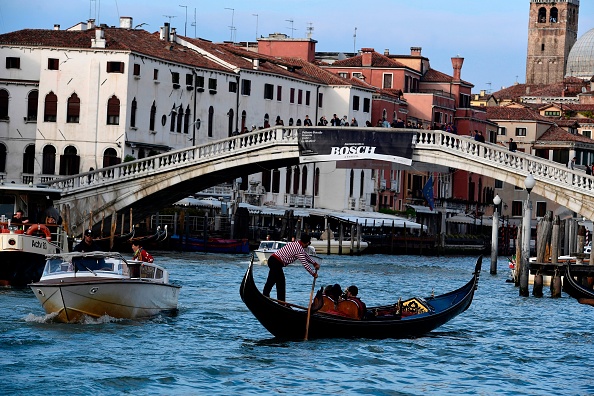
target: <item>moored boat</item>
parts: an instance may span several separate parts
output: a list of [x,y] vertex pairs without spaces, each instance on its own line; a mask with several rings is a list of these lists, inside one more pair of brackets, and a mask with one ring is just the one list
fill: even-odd
[[[25,287],[28,283],[38,281],[44,268],[46,255],[67,251],[68,247],[67,236],[62,226],[58,224],[45,224],[45,217],[43,211],[48,203],[47,199],[56,200],[60,198],[60,191],[46,187],[12,184],[0,184],[0,209],[2,216],[0,220],[0,286]],[[28,222],[24,223],[11,222],[13,214],[18,210],[22,210],[28,218]]]
[[353,242],[353,247],[351,248],[351,240],[343,240],[341,245],[338,240],[332,239],[330,241],[330,253],[328,253],[328,240],[316,240],[312,239],[310,246],[314,248],[317,254],[338,254],[341,247],[341,254],[350,254],[359,253],[365,250],[368,246],[368,242],[362,240],[358,242],[356,241]]
[[254,253],[258,259],[261,264],[266,264],[270,256],[279,249],[286,245],[288,243],[285,241],[281,241],[265,240],[260,242],[258,249],[254,250]]
[[186,236],[172,235],[170,240],[172,247],[184,251],[193,251],[217,253],[249,253],[249,244],[247,239],[230,239],[211,237],[206,239],[202,238]]
[[[353,337],[376,338],[404,338],[421,336],[448,322],[470,307],[478,284],[482,260],[482,256],[477,259],[472,279],[459,289],[442,295],[423,298],[410,298],[408,307],[401,303],[385,306],[368,307],[362,320],[316,311],[323,305],[314,302],[308,328],[309,338],[348,338]],[[308,308],[278,301],[265,296],[259,290],[254,281],[253,272],[253,257],[240,286],[240,295],[246,306],[263,326],[274,336],[283,339],[304,339]],[[322,293],[318,292],[317,301],[321,298]]]
[[55,314],[54,320],[67,323],[78,322],[86,316],[96,318],[106,315],[114,318],[137,319],[150,317],[162,313],[176,313],[180,286],[169,283],[169,273],[165,268],[156,264],[125,259],[120,253],[110,252],[96,252],[82,253],[81,252],[48,255],[45,267],[40,280],[29,285],[47,314]]

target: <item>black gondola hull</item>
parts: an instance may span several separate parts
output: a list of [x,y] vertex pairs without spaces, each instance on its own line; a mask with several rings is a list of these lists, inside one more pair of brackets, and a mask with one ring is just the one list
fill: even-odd
[[[446,323],[467,309],[471,304],[478,282],[481,266],[482,256],[477,261],[473,278],[461,288],[446,294],[424,299],[433,308],[430,312],[399,318],[373,318],[358,320],[318,312],[311,314],[308,333],[308,338],[404,338],[417,337],[425,334]],[[253,277],[253,260],[243,279],[240,289],[241,298],[252,313],[269,332],[276,337],[284,339],[304,339],[305,329],[307,318],[307,310],[293,309],[264,296],[256,286]],[[367,311],[373,311],[373,307]]]

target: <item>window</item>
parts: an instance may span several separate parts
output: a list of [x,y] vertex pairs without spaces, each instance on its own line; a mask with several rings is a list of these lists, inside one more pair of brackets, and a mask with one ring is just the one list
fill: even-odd
[[349,73],[345,72],[339,72],[338,75],[343,78],[349,78]]
[[133,75],[136,76],[140,76],[140,64],[135,63],[133,66]]
[[104,151],[103,158],[103,167],[107,167],[120,164],[121,162],[120,158],[117,155],[117,151],[113,148],[108,148]]
[[310,105],[310,101],[311,93],[310,91],[306,91],[305,94],[306,94],[305,98],[305,102],[306,106],[309,106]]
[[355,95],[354,97],[353,95],[353,103],[352,108],[354,111],[358,111],[359,109],[360,104],[359,101],[360,97]]
[[34,90],[29,93],[27,100],[27,121],[35,121],[37,120],[38,110],[38,91]]
[[45,102],[44,121],[47,122],[56,122],[57,108],[57,96],[52,92],[48,93],[45,98]]
[[119,125],[120,105],[120,100],[114,95],[108,100],[107,107],[107,125]]
[[177,132],[180,133],[182,132],[182,127],[184,116],[184,111],[182,105],[180,105],[178,109],[177,118]]
[[80,100],[76,93],[74,93],[68,98],[67,105],[67,123],[78,123],[80,115]]
[[209,89],[212,93],[212,91],[216,92],[217,88],[217,79],[215,78],[209,78]]
[[552,116],[559,117],[561,114],[561,112],[559,111],[545,111],[545,116]]
[[370,105],[371,103],[370,98],[364,98],[363,108],[363,112],[368,113],[370,112]]
[[277,101],[279,101],[279,103],[282,99],[282,86],[278,85],[280,86],[277,86]]
[[7,57],[6,60],[6,68],[9,69],[20,69],[20,58],[16,57]]
[[171,72],[172,81],[172,85],[173,83],[175,89],[176,85],[178,88],[179,86],[180,77],[178,72]]
[[155,130],[155,126],[156,108],[156,104],[153,100],[153,103],[150,110],[149,129],[150,131],[154,131]]
[[229,81],[229,92],[237,93],[237,82],[233,81]]
[[504,127],[500,127],[502,126],[498,127],[497,134],[502,136],[506,136],[507,132],[506,129],[508,128]]
[[210,106],[209,108],[208,121],[208,137],[213,137],[214,119],[214,110],[213,106]]
[[512,216],[522,216],[522,215],[523,209],[522,211],[523,202],[521,201],[513,201],[512,204]]
[[290,103],[294,103],[295,101],[295,88],[291,88],[290,91]]
[[193,76],[192,74],[186,74],[186,86],[193,86],[194,81]]
[[158,69],[154,69],[153,74],[153,80],[157,81],[158,79],[159,71]]
[[42,174],[47,175],[54,175],[55,173],[56,149],[52,145],[48,145],[43,148],[42,167]]
[[516,128],[515,136],[526,136],[527,129],[526,128],[522,128],[518,127],[519,128]]
[[241,94],[243,95],[250,96],[251,92],[251,80],[242,80],[241,85]]
[[48,58],[48,70],[59,70],[59,59],[53,58]]
[[298,104],[301,105],[302,103],[303,90],[299,89],[298,92]]
[[583,130],[582,133],[583,136],[590,138],[592,138],[592,131],[590,130]]
[[273,94],[274,86],[271,84],[265,84],[264,87],[264,99],[267,99],[272,100],[273,98]]
[[279,193],[280,191],[280,172],[278,169],[274,169],[272,172],[272,193]]
[[3,120],[7,120],[9,119],[8,112],[9,99],[9,95],[8,91],[4,89],[0,89],[0,119]]
[[323,107],[323,93],[318,93],[318,107],[321,108]]
[[384,74],[383,77],[383,88],[386,89],[391,89],[392,87],[392,83],[393,75],[391,74]]
[[354,78],[358,78],[361,79],[362,77],[362,73],[360,72],[353,72],[352,75]]
[[459,99],[460,103],[459,107],[462,108],[469,108],[470,106],[471,96],[466,94],[460,94]]
[[170,112],[170,118],[171,116],[170,123],[170,132],[175,132],[176,118],[177,112],[176,108],[175,103],[174,103],[172,108]]
[[135,128],[136,126],[136,121],[137,103],[136,98],[133,98],[131,105],[130,120],[130,126],[131,128]]
[[191,114],[189,105],[188,104],[184,117],[184,128],[183,133],[188,134],[189,130],[190,122],[190,118]]
[[33,144],[29,144],[25,149],[25,151],[23,157],[23,173],[27,174],[32,174],[36,171],[34,171],[35,157],[35,145]]
[[536,217],[543,217],[546,215],[546,211],[547,207],[546,202],[541,201],[541,202],[536,201]]
[[107,73],[124,73],[124,63],[122,62],[107,62]]
[[204,88],[204,77],[202,76],[196,76],[196,87],[199,88]]
[[60,159],[60,166],[59,175],[74,175],[79,173],[80,163],[80,158],[78,154],[77,149],[73,146],[68,146],[64,149],[64,153]]
[[494,188],[498,189],[502,189],[503,187],[503,181],[495,179]]

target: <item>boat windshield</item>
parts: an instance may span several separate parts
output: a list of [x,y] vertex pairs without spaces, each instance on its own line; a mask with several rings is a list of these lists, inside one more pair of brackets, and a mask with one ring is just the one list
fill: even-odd
[[76,272],[87,271],[85,272],[92,271],[115,272],[115,273],[127,275],[128,269],[126,265],[119,258],[105,257],[73,257],[70,262],[68,259],[61,257],[54,257],[47,260],[45,265],[43,274],[44,276],[64,272],[74,272],[76,267]]
[[259,248],[262,249],[272,249],[274,245],[275,242],[273,241],[262,241],[260,244]]

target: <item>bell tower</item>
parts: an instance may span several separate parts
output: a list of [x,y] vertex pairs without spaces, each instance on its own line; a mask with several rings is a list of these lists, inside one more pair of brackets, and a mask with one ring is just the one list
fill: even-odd
[[528,44],[526,66],[526,84],[548,84],[563,81],[568,56],[571,49],[577,40],[579,7],[579,0],[530,0],[529,24],[528,29]]

